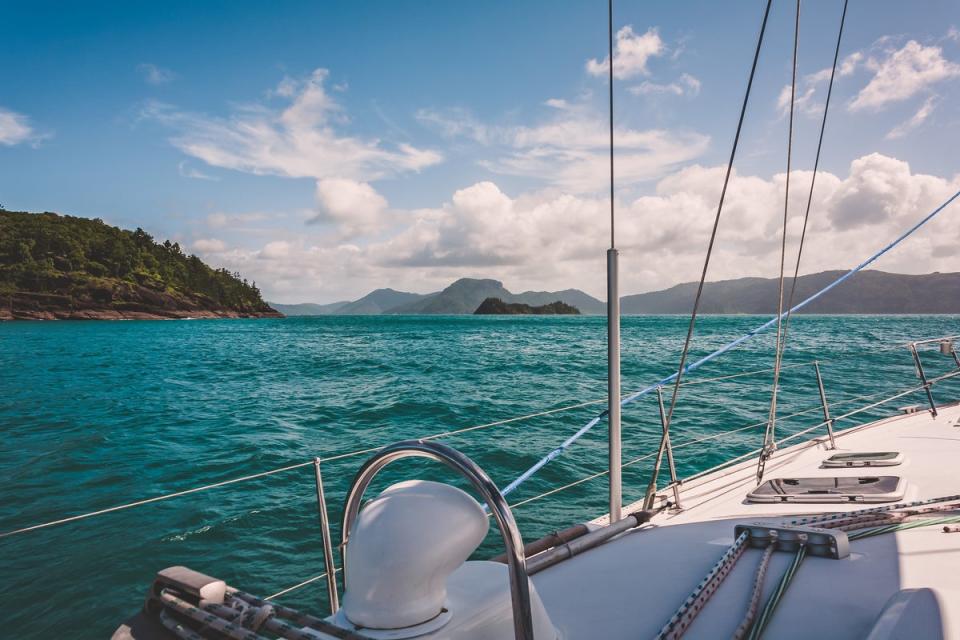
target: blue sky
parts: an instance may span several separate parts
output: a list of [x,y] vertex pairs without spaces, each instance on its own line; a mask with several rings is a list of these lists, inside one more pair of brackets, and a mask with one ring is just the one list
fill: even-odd
[[[354,298],[377,286],[429,292],[460,276],[498,277],[511,289],[576,287],[602,294],[605,241],[606,2],[3,3],[0,42],[0,201],[7,209],[62,212],[145,229],[256,280],[269,299],[287,302]],[[760,2],[615,2],[618,53],[614,60],[624,287],[629,291],[650,290],[696,277],[764,5]],[[954,2],[875,2],[851,1],[811,224],[811,251],[802,271],[850,267],[880,242],[960,188],[960,118],[954,105],[960,97],[960,19]],[[713,278],[774,274],[778,263],[778,216],[782,216],[786,131],[782,90],[789,79],[793,3],[778,1],[774,7],[745,131]],[[802,12],[790,241],[797,240],[822,104],[842,2],[806,0]],[[877,266],[896,271],[958,270],[956,220],[945,222]]]

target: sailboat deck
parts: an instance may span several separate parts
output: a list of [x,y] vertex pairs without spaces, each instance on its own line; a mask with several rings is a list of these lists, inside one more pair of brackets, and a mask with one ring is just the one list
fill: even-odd
[[[658,514],[650,523],[597,548],[540,572],[532,578],[547,610],[563,638],[653,638],[733,541],[735,524],[765,520],[781,521],[797,515],[853,511],[878,505],[857,503],[835,504],[752,504],[745,497],[755,485],[755,458],[682,486],[683,511]],[[902,589],[927,588],[935,591],[940,610],[927,616],[931,630],[942,626],[943,637],[960,638],[960,533],[944,533],[942,526],[928,526],[851,541],[849,557],[839,560],[817,557],[806,557],[765,632],[767,638],[867,638],[890,597]],[[767,463],[765,478],[897,475],[908,481],[903,502],[960,494],[960,475],[955,472],[960,455],[960,405],[942,407],[936,419],[927,411],[902,415],[838,432],[835,451],[828,450],[825,436],[778,451]],[[731,637],[745,614],[762,550],[748,549],[686,633],[687,638]],[[822,461],[836,452],[900,451],[905,459],[898,467],[821,468]],[[776,551],[768,568],[762,601],[766,601],[795,554]],[[624,514],[643,508],[638,502],[624,509]]]

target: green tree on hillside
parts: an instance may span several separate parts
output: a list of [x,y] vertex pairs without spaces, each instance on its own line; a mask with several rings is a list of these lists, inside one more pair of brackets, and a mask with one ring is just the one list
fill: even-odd
[[43,213],[12,212],[0,209],[0,292],[17,292],[62,293],[66,283],[125,282],[160,291],[205,297],[214,305],[239,311],[264,311],[269,309],[255,284],[250,284],[225,269],[212,269],[195,255],[186,255],[178,243],[166,241],[158,243],[144,230],[127,231],[105,224],[102,220]]

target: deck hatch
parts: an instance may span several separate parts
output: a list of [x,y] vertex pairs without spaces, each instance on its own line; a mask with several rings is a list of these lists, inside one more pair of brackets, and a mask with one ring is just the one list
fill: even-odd
[[813,503],[842,503],[846,502],[875,503],[893,502],[903,498],[905,491],[905,482],[899,476],[854,476],[848,477],[780,478],[768,480],[749,493],[747,497],[748,501],[762,503],[794,502]]
[[829,468],[870,467],[893,466],[900,465],[903,461],[903,454],[899,452],[888,452],[851,452],[834,454],[822,462],[822,467]]

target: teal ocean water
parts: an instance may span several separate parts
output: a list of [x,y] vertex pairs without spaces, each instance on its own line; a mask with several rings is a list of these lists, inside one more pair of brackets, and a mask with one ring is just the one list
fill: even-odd
[[[605,397],[605,319],[587,317],[322,317],[270,320],[0,323],[0,531],[8,530],[309,460]],[[311,466],[66,525],[0,539],[0,617],[4,635],[26,638],[55,637],[102,638],[140,606],[155,570],[182,563],[252,592],[269,595],[323,571]],[[854,407],[856,396],[896,391],[917,382],[909,352],[895,343],[960,332],[960,317],[798,317],[792,322],[787,364],[821,360],[828,396],[841,409]],[[443,440],[474,458],[502,487],[591,418],[599,408],[593,406],[460,434]],[[772,377],[765,373],[684,387],[674,423],[674,444],[764,420]],[[643,387],[675,368],[687,319],[673,316],[623,318],[623,389]],[[606,513],[606,481],[602,477],[515,508],[525,539]],[[605,423],[509,497],[513,504],[606,468]],[[784,370],[781,415],[814,408],[781,424],[782,435],[819,422],[814,370],[800,366]],[[759,446],[760,427],[676,451],[679,471],[687,475]],[[660,429],[654,395],[624,410],[624,459],[650,453]],[[764,335],[695,373],[692,382],[771,366],[773,337]],[[762,317],[703,317],[693,351],[700,356],[762,322]],[[326,463],[323,467],[333,518],[338,522],[345,490],[365,455]],[[390,467],[377,486],[406,477],[450,478],[446,471],[424,462],[406,461]],[[285,604],[323,613],[324,591],[319,581],[280,598]],[[650,465],[643,461],[624,470],[626,500],[641,497]],[[926,358],[931,373],[946,372],[951,361],[933,352]],[[960,384],[945,382],[935,392],[944,401],[960,397]],[[917,396],[860,416],[863,421],[888,414]],[[500,540],[491,534],[478,555],[497,554]]]

